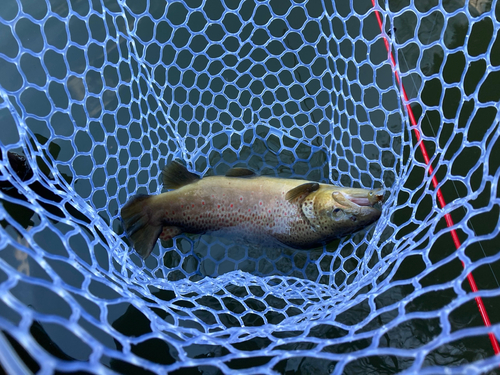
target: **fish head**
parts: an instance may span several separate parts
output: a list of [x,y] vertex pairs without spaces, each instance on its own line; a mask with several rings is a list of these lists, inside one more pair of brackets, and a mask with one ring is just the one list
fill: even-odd
[[383,200],[383,189],[377,189],[373,190],[356,188],[349,188],[329,187],[318,190],[314,196],[307,197],[304,203],[303,212],[308,219],[315,231],[327,236],[330,240],[348,235],[366,227],[380,218],[381,214],[381,210],[375,206]]

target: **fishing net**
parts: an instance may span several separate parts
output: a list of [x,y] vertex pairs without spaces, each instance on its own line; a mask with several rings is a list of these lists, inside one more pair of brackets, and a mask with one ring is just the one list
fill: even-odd
[[[7,373],[37,372],[216,373],[430,373],[499,372],[500,359],[494,345],[500,337],[499,235],[500,115],[500,6],[497,1],[380,1],[247,1],[197,0],[63,1],[2,0],[0,19],[0,364]],[[208,236],[179,235],[172,244],[159,243],[145,263],[131,250],[121,225],[118,211],[132,195],[161,193],[160,169],[176,158],[200,175],[222,174],[230,168],[243,166],[267,175],[314,180],[345,186],[386,189],[380,221],[366,230],[311,251],[261,247]],[[482,303],[492,325],[484,324],[476,303]],[[468,286],[473,277],[478,288]]]

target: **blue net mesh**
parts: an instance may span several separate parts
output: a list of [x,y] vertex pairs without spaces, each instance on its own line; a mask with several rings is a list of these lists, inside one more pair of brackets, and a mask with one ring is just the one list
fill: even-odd
[[[226,2],[219,0],[67,1],[1,0],[0,23],[0,364],[8,373],[70,371],[106,372],[199,373],[417,373],[499,371],[500,357],[495,355],[489,338],[500,339],[499,232],[500,10],[497,1],[423,1],[416,5],[403,1],[385,1],[373,6],[370,1],[264,1]],[[371,228],[310,252],[236,244],[227,239],[181,235],[170,245],[160,242],[145,263],[131,250],[121,228],[118,211],[133,194],[162,192],[158,177],[163,165],[180,158],[199,175],[222,174],[233,166],[244,166],[268,175],[306,179],[356,187],[384,187],[387,192],[381,219]],[[394,72],[398,71],[417,119],[421,140],[415,138]],[[481,296],[492,325],[484,326],[474,298]],[[444,214],[450,214],[461,246],[456,250]],[[447,205],[442,209],[431,178],[435,177]],[[425,144],[433,170],[430,177],[420,147]],[[480,291],[472,293],[466,278],[472,272]],[[395,55],[394,71],[388,58],[384,36]],[[376,11],[381,15],[383,30],[377,23]]]

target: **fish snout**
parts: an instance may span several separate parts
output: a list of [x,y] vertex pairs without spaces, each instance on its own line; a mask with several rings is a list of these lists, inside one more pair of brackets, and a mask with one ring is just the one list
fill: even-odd
[[338,225],[342,225],[353,230],[351,232],[359,229],[371,224],[380,218],[382,211],[377,205],[384,197],[384,191],[381,189],[372,190],[362,189],[353,189],[350,191],[337,191],[332,194],[333,202],[333,209],[331,212],[331,217]]

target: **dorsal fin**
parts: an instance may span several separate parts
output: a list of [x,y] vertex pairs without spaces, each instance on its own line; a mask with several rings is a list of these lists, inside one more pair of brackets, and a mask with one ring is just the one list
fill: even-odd
[[230,169],[226,172],[225,176],[228,177],[251,177],[257,175],[252,170],[245,168],[236,167],[231,169]]
[[174,161],[163,168],[162,174],[163,186],[167,189],[176,189],[181,187],[195,182],[201,179],[199,176],[193,173],[189,172],[185,166],[176,161]]
[[302,195],[306,196],[315,191],[319,189],[319,183],[313,182],[309,182],[298,186],[288,191],[285,196],[285,199],[290,202]]

